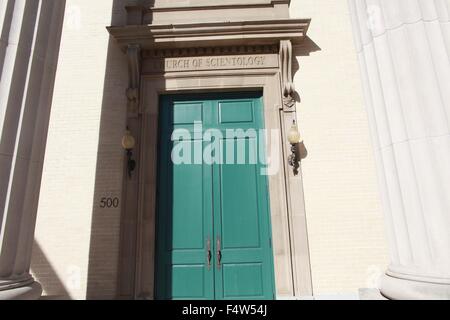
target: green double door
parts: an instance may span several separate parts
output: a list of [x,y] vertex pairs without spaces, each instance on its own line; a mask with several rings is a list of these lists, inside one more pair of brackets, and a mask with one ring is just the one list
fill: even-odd
[[274,299],[273,263],[267,178],[263,173],[264,141],[260,141],[259,129],[263,129],[263,109],[261,95],[256,93],[178,95],[162,96],[160,102],[160,135],[157,219],[156,288],[156,299],[202,299],[211,300],[234,299]]

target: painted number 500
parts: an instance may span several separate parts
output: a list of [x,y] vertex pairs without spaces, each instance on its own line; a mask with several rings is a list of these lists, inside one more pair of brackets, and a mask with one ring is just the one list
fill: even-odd
[[103,197],[100,202],[100,208],[118,208],[119,206],[120,201],[119,198],[115,197],[116,198],[104,197]]

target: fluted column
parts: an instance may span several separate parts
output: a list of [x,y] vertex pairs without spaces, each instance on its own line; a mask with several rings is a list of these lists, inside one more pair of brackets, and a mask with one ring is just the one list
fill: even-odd
[[31,299],[40,297],[41,288],[30,275],[30,263],[43,162],[53,88],[65,5],[65,1],[45,0],[1,0],[0,5],[0,299]]
[[391,299],[450,299],[450,4],[450,0],[349,0],[352,21],[360,64],[366,105],[373,138],[381,193],[390,246],[390,257],[391,263],[381,284],[381,293]]

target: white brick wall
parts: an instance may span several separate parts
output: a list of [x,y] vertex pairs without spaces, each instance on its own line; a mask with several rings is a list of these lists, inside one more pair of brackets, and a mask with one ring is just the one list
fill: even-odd
[[300,126],[309,155],[303,162],[305,196],[313,280],[314,294],[323,294],[356,293],[358,289],[374,285],[374,280],[379,272],[383,272],[387,265],[387,252],[383,219],[381,211],[367,117],[364,107],[357,58],[352,35],[349,12],[346,1],[326,0],[292,0],[291,5],[291,18],[313,18],[308,35],[320,49],[309,56],[298,58],[300,67],[295,80],[302,102],[298,105]]

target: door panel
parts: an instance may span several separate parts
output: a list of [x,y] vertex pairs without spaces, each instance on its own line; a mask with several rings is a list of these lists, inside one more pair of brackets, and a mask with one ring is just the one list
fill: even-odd
[[[216,299],[273,299],[273,291],[270,234],[268,219],[267,192],[259,192],[266,188],[265,177],[260,175],[260,165],[248,162],[244,164],[222,164],[214,166],[213,174],[215,234],[216,239],[221,251],[221,262],[216,271],[215,279],[216,287]],[[234,145],[235,155],[240,143],[244,147],[246,154],[256,156],[256,144],[252,138],[230,140]],[[221,147],[225,157],[232,148]]]
[[[257,181],[256,173],[257,169],[255,165],[233,164],[224,164],[220,166],[219,178],[220,196],[220,213],[223,249],[244,248],[260,248],[260,236],[258,206]],[[247,152],[249,145],[249,141],[244,139]],[[237,144],[241,139],[230,141]]]
[[[272,299],[274,290],[269,208],[266,176],[261,176],[258,158],[258,147],[263,146],[258,140],[257,130],[263,128],[261,95],[250,93],[237,94],[223,94],[221,100],[217,99],[218,94],[163,96],[161,103],[161,124],[159,166],[157,229],[156,292],[157,299]],[[192,163],[172,164],[171,155],[172,147],[189,147],[196,143],[203,144],[203,151],[211,143],[193,134],[193,122],[202,120],[203,131],[212,128],[222,131],[219,152],[226,163],[196,164],[192,153]],[[174,129],[185,129],[193,135],[172,143],[171,136]],[[226,129],[241,129],[239,136],[228,137]],[[211,251],[211,261],[208,267],[208,246]]]
[[[203,205],[203,178],[202,180],[203,169],[203,165],[192,165],[180,164],[173,167],[173,187],[172,191],[173,195],[172,221],[168,220],[168,225],[164,226],[167,229],[169,224],[173,228],[172,233],[172,242],[167,241],[166,244],[171,246],[174,250],[188,250],[203,249],[204,241],[203,222],[204,224]],[[190,140],[189,142],[180,142],[177,144],[183,144],[189,146],[193,144]],[[166,229],[166,235],[170,236],[170,233]]]
[[211,292],[208,294],[207,290],[211,291],[211,282],[209,281],[204,281],[206,277],[204,264],[198,265],[176,265],[172,266],[172,272],[167,274],[167,277],[171,277],[172,279],[168,278],[167,282],[172,284],[170,299],[212,299]]
[[254,119],[253,117],[254,113],[254,105],[253,101],[247,101],[223,101],[219,103],[220,121],[221,124],[230,123],[243,123],[248,122],[252,123]]
[[201,102],[199,103],[176,103],[173,105],[174,111],[174,117],[173,124],[178,125],[183,125],[192,124],[196,121],[203,121],[203,103]]
[[248,299],[252,298],[257,299],[264,299],[264,275],[263,268],[261,263],[247,263],[238,264],[228,263],[224,264],[222,273],[223,275],[223,298],[228,299]]
[[171,142],[171,135],[174,128],[185,128],[190,131],[192,122],[202,118],[203,110],[203,104],[180,105],[170,100],[163,104],[161,111],[161,124],[158,195],[157,234],[156,299],[214,299],[213,270],[207,266],[207,240],[213,238],[211,208],[212,204],[211,183],[211,166],[203,164],[194,164],[184,163],[174,165],[171,159],[171,151],[175,146],[190,148],[199,141],[191,140]]

